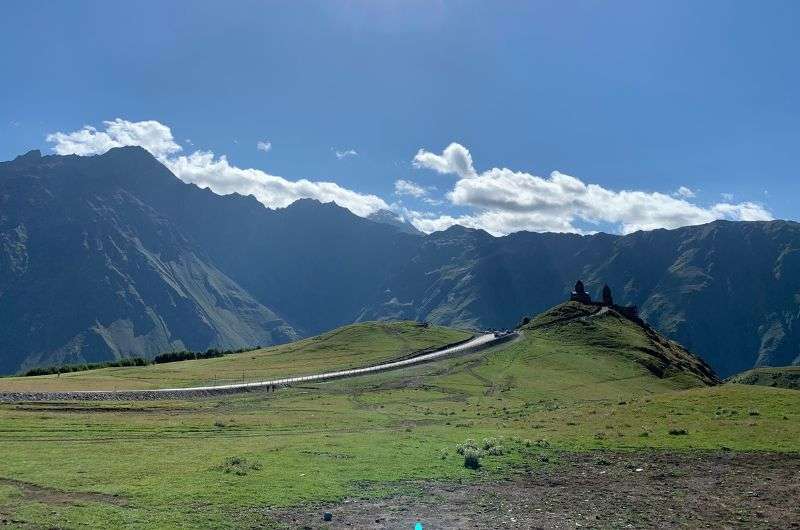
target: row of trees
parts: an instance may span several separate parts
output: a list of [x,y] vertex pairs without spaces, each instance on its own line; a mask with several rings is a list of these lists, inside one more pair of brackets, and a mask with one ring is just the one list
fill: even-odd
[[214,348],[199,352],[186,351],[168,352],[157,355],[151,360],[140,357],[133,357],[116,360],[94,363],[84,363],[38,367],[29,370],[19,375],[26,377],[58,374],[92,370],[111,367],[143,366],[191,360],[214,358],[232,354],[245,352],[260,349],[260,344],[254,347],[231,350],[222,350]]

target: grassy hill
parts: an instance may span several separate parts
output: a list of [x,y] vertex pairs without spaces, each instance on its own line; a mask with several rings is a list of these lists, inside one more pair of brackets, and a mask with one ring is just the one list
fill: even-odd
[[[534,331],[540,339],[583,354],[578,358],[594,363],[599,359],[612,358],[616,361],[632,361],[659,379],[671,381],[676,387],[719,384],[720,379],[705,362],[675,342],[667,339],[642,322],[630,320],[611,308],[604,308],[572,302],[568,302],[555,307],[537,316],[527,325],[523,327],[523,331]],[[586,371],[596,369],[588,366]]]
[[[15,458],[0,459],[0,511],[6,518],[42,526],[212,527],[227,528],[276,526],[273,509],[306,504],[315,512],[344,499],[369,499],[398,493],[419,494],[419,481],[467,482],[498,479],[559,466],[564,453],[622,450],[638,461],[647,461],[652,451],[800,451],[800,392],[750,385],[712,385],[716,380],[690,353],[610,311],[595,315],[592,308],[567,303],[541,315],[522,329],[522,339],[489,350],[400,370],[274,392],[193,401],[0,404],[0,446]],[[491,439],[503,449],[483,454],[478,471],[466,468],[456,446],[468,439]],[[308,367],[328,356],[321,351],[308,355],[307,345],[294,353],[307,356]],[[369,336],[351,346],[353,355],[373,350]],[[337,350],[346,359],[351,347],[342,338]],[[402,323],[399,335],[418,332]],[[35,487],[42,495],[25,495]],[[398,339],[387,331],[385,341]]]
[[131,367],[117,367],[45,376],[0,378],[0,391],[114,390],[168,388],[265,380],[294,375],[302,375],[364,366],[404,356],[419,350],[441,346],[468,338],[470,333],[440,326],[423,327],[414,322],[367,322],[343,327],[319,336],[283,345],[215,358]]
[[731,377],[727,381],[731,383],[738,384],[756,385],[800,390],[800,366],[787,366],[783,367],[766,367],[756,368]]

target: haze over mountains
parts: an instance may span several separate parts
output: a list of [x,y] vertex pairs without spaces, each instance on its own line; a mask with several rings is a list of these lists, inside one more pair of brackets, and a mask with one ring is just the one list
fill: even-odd
[[443,324],[482,327],[512,327],[524,315],[533,315],[563,301],[578,277],[595,297],[607,282],[619,303],[639,305],[644,320],[702,357],[724,376],[759,365],[799,364],[800,266],[800,225],[793,222],[718,222],[685,228],[634,233],[626,236],[518,232],[502,238],[459,226],[427,236],[383,213],[366,220],[332,203],[301,200],[284,209],[269,210],[252,197],[237,195],[220,196],[179,180],[144,149],[125,146],[94,157],[25,155],[0,166],[0,373],[10,373],[35,365],[107,359],[182,349],[229,348],[285,342],[356,321],[390,318],[424,319]]

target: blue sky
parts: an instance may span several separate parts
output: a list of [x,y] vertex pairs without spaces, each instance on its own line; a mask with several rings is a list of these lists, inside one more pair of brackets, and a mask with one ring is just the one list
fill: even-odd
[[[401,2],[375,0],[368,2],[63,2],[5,2],[0,20],[0,159],[6,160],[32,148],[68,150],[48,134],[70,134],[90,124],[103,134],[106,121],[120,119],[131,125],[150,120],[166,126],[180,149],[162,155],[180,177],[222,192],[251,191],[269,206],[280,206],[296,194],[335,199],[362,215],[381,205],[372,196],[429,231],[456,222],[504,233],[518,229],[626,232],[640,228],[681,226],[719,217],[739,219],[798,218],[797,152],[800,145],[800,44],[796,29],[800,19],[799,2],[674,1],[556,2]],[[195,150],[214,152],[213,158],[191,158]],[[472,168],[455,167],[469,155]],[[442,150],[456,142],[448,159]],[[87,140],[97,150],[103,141]],[[336,182],[336,190],[318,183]]]

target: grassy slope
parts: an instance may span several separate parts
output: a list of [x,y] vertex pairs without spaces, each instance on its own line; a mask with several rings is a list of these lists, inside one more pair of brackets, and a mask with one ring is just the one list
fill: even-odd
[[346,326],[319,336],[284,345],[216,358],[153,365],[141,367],[120,367],[45,376],[0,378],[0,391],[49,390],[88,390],[143,389],[196,386],[273,379],[285,376],[309,374],[364,366],[406,355],[419,350],[455,342],[470,337],[468,333],[439,326],[421,327],[412,322],[373,322]]
[[756,368],[736,375],[728,379],[729,383],[767,386],[781,388],[800,390],[800,366],[787,366],[783,367],[768,367]]
[[[540,466],[543,453],[557,462],[557,450],[621,449],[626,450],[665,449],[800,450],[800,393],[779,389],[739,385],[703,386],[698,376],[673,374],[659,379],[641,363],[631,361],[642,352],[616,343],[621,333],[632,333],[630,338],[647,342],[632,329],[610,320],[599,324],[592,335],[578,333],[578,324],[526,330],[523,339],[499,349],[394,372],[318,385],[319,390],[297,389],[270,394],[191,402],[111,404],[28,404],[0,406],[0,445],[16,458],[0,459],[0,476],[73,491],[93,491],[123,495],[131,501],[127,508],[100,502],[46,503],[23,497],[17,488],[0,483],[0,511],[17,519],[59,525],[240,527],[264,523],[267,507],[384,494],[400,489],[414,491],[412,479],[469,479],[498,476],[526,466]],[[506,455],[484,458],[481,471],[466,470],[453,446],[468,437],[480,439],[489,436],[505,436]],[[241,456],[262,465],[242,476],[223,473],[218,467],[229,456]],[[670,435],[670,429],[684,429],[687,435]]]

